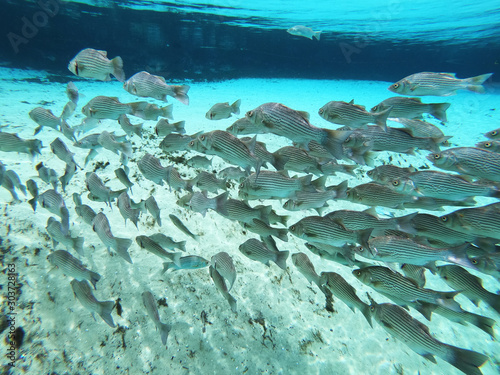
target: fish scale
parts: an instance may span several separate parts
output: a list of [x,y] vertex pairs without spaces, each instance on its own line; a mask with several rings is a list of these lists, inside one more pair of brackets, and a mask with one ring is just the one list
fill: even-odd
[[101,276],[95,272],[89,270],[85,267],[81,261],[74,257],[66,251],[62,250],[58,250],[51,253],[47,258],[51,264],[58,267],[65,275],[73,277],[78,280],[87,280],[93,284],[95,290],[96,288],[96,283],[100,280]]
[[220,252],[211,257],[211,266],[224,278],[228,281],[230,285],[228,290],[231,290],[235,281],[236,277],[236,272],[233,261],[230,255],[226,252]]
[[461,209],[446,215],[441,216],[442,222],[448,227],[454,230],[479,236],[485,236],[500,239],[500,203],[494,203],[486,206]]
[[146,153],[143,157],[137,164],[138,168],[145,178],[154,182],[160,185],[163,185],[163,180],[165,179],[168,172],[168,167],[163,167],[160,162],[159,159],[148,153]]

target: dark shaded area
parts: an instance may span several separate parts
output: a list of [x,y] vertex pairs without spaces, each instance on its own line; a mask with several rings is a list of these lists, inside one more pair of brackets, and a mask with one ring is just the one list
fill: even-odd
[[467,45],[441,45],[429,43],[411,43],[395,40],[391,43],[329,33],[320,41],[292,36],[281,30],[246,28],[228,25],[233,19],[204,14],[144,11],[116,8],[96,8],[74,3],[62,3],[49,9],[50,16],[38,4],[5,4],[2,11],[10,17],[0,25],[0,34],[3,35],[0,53],[0,60],[12,67],[42,69],[57,75],[72,75],[67,69],[68,62],[82,49],[88,47],[107,50],[110,58],[119,55],[124,59],[127,77],[143,69],[171,80],[218,80],[242,77],[332,79],[361,79],[395,81],[407,75],[421,71],[457,72],[460,78],[491,72],[500,73],[500,41],[482,41],[480,48],[474,42]]

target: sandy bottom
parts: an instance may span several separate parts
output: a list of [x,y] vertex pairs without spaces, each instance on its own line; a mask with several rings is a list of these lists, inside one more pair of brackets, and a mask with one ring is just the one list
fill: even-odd
[[[340,300],[335,300],[333,313],[325,311],[323,294],[299,273],[289,258],[287,272],[272,264],[269,268],[242,255],[238,250],[239,244],[256,235],[244,232],[241,226],[210,211],[206,216],[180,208],[175,203],[180,195],[143,178],[135,163],[147,152],[162,158],[163,166],[170,164],[158,146],[161,140],[154,135],[155,121],[146,121],[144,138],[133,136],[134,156],[129,163],[131,180],[135,182],[131,196],[136,201],[154,195],[161,209],[162,227],[157,227],[149,214],[142,215],[137,229],[130,221],[125,225],[116,205],[110,208],[103,203],[88,201],[84,173],[93,170],[114,190],[123,188],[113,171],[120,166],[119,157],[105,149],[83,169],[77,172],[63,195],[71,215],[71,234],[85,237],[83,263],[102,276],[94,295],[100,300],[121,300],[123,314],[111,313],[118,328],[112,330],[97,315],[95,319],[73,296],[69,278],[59,270],[52,270],[46,257],[54,249],[45,229],[50,213],[40,206],[34,214],[24,195],[20,194],[21,203],[11,204],[10,193],[0,188],[2,264],[15,264],[21,292],[17,297],[17,325],[24,328],[26,335],[14,373],[50,374],[258,374],[459,374],[458,370],[438,358],[437,365],[429,362],[389,335],[375,322],[373,330],[359,311],[354,313]],[[225,129],[246,112],[265,102],[275,101],[310,113],[312,125],[330,127],[316,112],[330,100],[352,100],[369,108],[391,96],[387,82],[242,79],[217,83],[191,83],[189,107],[173,100],[175,121],[185,120],[187,133]],[[187,242],[187,253],[208,258],[225,250],[233,257],[238,277],[230,293],[237,299],[237,313],[233,313],[211,280],[207,269],[162,274],[161,260],[133,243],[129,251],[134,263],[130,265],[117,255],[110,255],[94,232],[74,213],[73,192],[81,193],[83,202],[107,215],[115,236],[135,239],[136,235],[149,235],[159,232]],[[0,72],[0,125],[6,125],[3,131],[16,132],[23,138],[32,138],[36,124],[27,116],[30,110],[42,104],[58,115],[66,102],[65,84],[49,82],[44,72],[15,70],[2,68]],[[451,102],[448,126],[440,126],[453,145],[472,146],[483,138],[482,133],[500,126],[499,96],[493,93],[482,95],[460,92],[455,96],[444,98],[424,98],[424,102]],[[485,333],[472,326],[462,326],[435,315],[430,323],[415,311],[411,314],[425,323],[436,338],[450,344],[484,353],[492,359],[482,368],[483,374],[498,374],[500,346]],[[336,271],[353,285],[364,302],[368,291],[379,303],[389,301],[351,276],[351,269],[322,259],[307,251],[302,241],[290,235],[287,243],[277,240],[280,250],[307,253],[319,272]],[[24,181],[37,175],[34,166],[41,161],[63,175],[65,165],[46,148],[33,161],[28,155],[0,152],[0,160]],[[142,100],[125,92],[119,82],[74,81],[81,93],[76,113],[68,121],[73,127],[82,121],[81,107],[96,95],[116,96],[123,102]],[[173,325],[166,347],[161,344],[159,333],[146,314],[140,294],[147,290],[166,303],[159,307],[160,319]],[[214,103],[242,100],[240,116],[213,122],[205,119],[205,114]],[[380,153],[376,166],[392,157],[394,164],[419,166],[428,164],[425,151],[414,156]],[[75,152],[75,159],[82,167],[87,151],[75,147],[57,131],[46,127],[36,136],[47,146],[58,136]],[[483,303],[478,308],[460,294],[456,299],[466,310],[499,320],[498,314]],[[369,167],[358,167],[356,178],[341,174],[329,178],[328,184],[337,184],[346,179],[351,187],[369,180],[364,174]],[[171,213],[177,215],[201,240],[195,241],[178,230],[167,217]],[[289,225],[314,212],[286,212],[278,201],[266,201],[280,214],[290,215]],[[258,136],[273,151],[289,143],[285,138]],[[106,130],[124,133],[116,121],[105,120],[90,133]],[[427,272],[427,288],[450,290],[443,281]],[[331,209],[366,209],[361,205],[340,201],[330,203]],[[496,293],[499,285],[491,276],[482,275],[486,289]],[[186,177],[192,178],[200,171],[178,164],[177,168]],[[228,165],[215,156],[212,170],[219,171]],[[40,193],[52,187],[37,179]],[[3,357],[9,348],[2,338],[0,345]],[[208,323],[203,325],[201,313],[206,312]],[[237,198],[237,188],[229,190],[231,197]],[[381,209],[401,215],[411,212]],[[493,202],[488,199],[477,199],[482,203]],[[135,124],[143,121],[131,116]]]

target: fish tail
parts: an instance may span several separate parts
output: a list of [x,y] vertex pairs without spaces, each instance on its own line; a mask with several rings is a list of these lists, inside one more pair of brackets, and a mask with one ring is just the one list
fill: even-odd
[[159,215],[156,217],[155,218],[156,222],[160,228],[162,226],[161,219]]
[[84,255],[83,245],[84,243],[84,237],[78,237],[74,239],[73,240],[73,247],[78,254],[83,255]]
[[128,157],[132,157],[132,144],[127,142],[123,142],[120,146],[121,150],[121,152],[127,156]]
[[349,181],[345,180],[344,181],[337,185],[330,186],[326,188],[328,191],[332,191],[336,194],[332,197],[335,199],[344,199],[348,196],[346,195],[348,187],[348,182]]
[[190,88],[190,86],[186,85],[176,85],[178,86],[174,86],[174,98],[178,100],[182,103],[186,105],[189,105],[189,98],[187,94]]
[[456,347],[449,345],[444,344],[447,348],[446,353],[442,359],[446,361],[463,372],[468,375],[482,375],[480,368],[489,359],[486,355],[476,352],[469,350]]
[[100,310],[98,313],[101,317],[110,327],[114,328],[115,324],[111,315],[111,313],[114,307],[114,302],[112,301],[107,301],[105,302],[100,302]]
[[487,73],[489,74],[485,74],[465,79],[464,82],[466,83],[466,87],[465,87],[467,90],[483,94],[485,93],[485,89],[482,85],[485,81],[493,75],[493,73]]
[[160,323],[162,322],[158,323],[158,328],[160,332],[160,334],[161,340],[163,345],[166,345],[167,340],[169,333],[171,329],[171,326],[165,323]]
[[320,36],[322,32],[323,31],[316,31],[318,32],[314,32],[313,37],[317,39],[318,41],[320,40]]
[[490,335],[492,339],[496,340],[495,334],[494,330],[495,320],[492,319],[487,317],[475,314],[470,314],[470,319],[467,319],[468,323],[469,322]]
[[431,104],[431,109],[430,114],[436,118],[437,119],[443,122],[447,122],[447,116],[446,112],[448,108],[449,108],[451,104],[449,103],[434,103],[436,104]]
[[453,263],[466,267],[477,270],[477,267],[472,263],[468,257],[467,252],[468,247],[469,249],[469,244],[464,244],[450,249],[450,253],[448,257],[447,256],[447,260]]
[[361,313],[363,314],[365,318],[368,322],[370,326],[371,327],[373,328],[371,316],[370,309],[370,305],[363,303],[362,307],[360,309]]
[[345,131],[326,129],[322,129],[323,133],[322,139],[320,143],[327,149],[329,153],[337,159],[341,159],[343,155],[343,151],[342,144],[352,133],[351,131]]
[[179,267],[181,266],[181,262],[180,259],[183,254],[179,252],[173,254],[173,258],[172,260],[175,265]]
[[112,74],[121,82],[125,82],[125,74],[123,70],[123,61],[121,57],[117,56],[111,60],[111,62],[113,70]]
[[462,310],[460,306],[454,299],[455,296],[461,292],[454,291],[452,292],[442,292],[440,298],[437,299],[437,301],[440,305],[449,309],[457,312],[461,312]]
[[358,243],[362,245],[364,248],[369,249],[368,241],[373,230],[373,228],[368,228],[370,229],[359,230],[358,233],[358,240],[357,238]]
[[132,240],[127,238],[115,238],[116,244],[116,253],[128,262],[132,264],[132,260],[128,252],[128,248],[132,245]]
[[30,140],[26,140],[27,144],[28,151],[32,157],[35,157],[37,153],[38,154],[41,155],[42,142],[40,140],[36,139],[32,139]]
[[37,197],[35,197],[29,200],[28,201],[28,202],[31,206],[34,212],[36,212],[37,202]]
[[240,111],[241,99],[236,100],[231,106],[232,113],[236,114],[236,115],[240,114]]
[[419,213],[413,213],[411,214],[395,218],[394,219],[395,225],[395,229],[411,234],[416,234],[417,232],[412,221],[412,219]]
[[142,137],[143,123],[140,124],[136,125],[135,125],[133,129],[133,132],[140,137]]
[[286,271],[287,270],[286,261],[287,260],[289,255],[289,251],[279,251],[277,254],[275,263],[276,263],[277,266]]
[[186,252],[186,241],[179,241],[181,242],[177,243],[177,246],[181,251]]
[[328,176],[321,176],[323,177],[319,177],[313,181],[311,181],[310,185],[314,187],[316,190],[320,190],[323,191],[326,189],[325,185],[327,181]]
[[[348,174],[348,175],[356,177],[356,175],[354,172],[354,170],[359,166],[355,165],[343,164],[343,173]],[[365,162],[368,166],[369,164],[370,163],[366,163],[366,159]]]
[[162,116],[167,118],[173,120],[173,105],[171,104],[161,108],[162,114]]
[[176,132],[180,134],[184,134],[186,133],[185,128],[185,121],[181,121],[177,122],[172,124],[172,125],[175,129]]
[[92,271],[90,271],[90,281],[94,288],[95,290],[96,288],[96,283],[100,280],[101,276],[97,273]]
[[229,194],[229,192],[227,191],[223,193],[214,198],[214,206],[213,210],[226,216],[228,215],[228,213],[226,209],[226,202],[228,198]]
[[287,238],[288,230],[286,229],[279,229],[277,232],[277,237],[284,242],[288,242],[288,236]]
[[500,295],[495,294],[491,293],[488,298],[486,302],[496,311],[500,314]]
[[174,263],[175,262],[165,262],[163,263],[163,267],[162,274],[163,274],[169,270],[169,269],[173,269],[176,270]]
[[434,311],[438,306],[434,304],[430,303],[419,303],[415,305],[415,309],[421,313],[426,319],[430,321],[431,319],[432,314]]
[[279,216],[278,222],[282,224],[286,227],[287,225],[287,221],[289,220],[290,216],[288,215],[281,215],[283,216]]
[[232,312],[236,312],[237,310],[237,302],[236,300],[231,294],[227,293],[227,297],[226,297],[229,304]]
[[390,106],[390,107],[383,111],[375,114],[373,115],[375,119],[375,124],[381,127],[386,131],[387,131],[387,126],[386,122],[393,108],[393,106]]

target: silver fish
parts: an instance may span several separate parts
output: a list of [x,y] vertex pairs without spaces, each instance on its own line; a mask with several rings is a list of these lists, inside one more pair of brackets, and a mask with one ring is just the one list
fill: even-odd
[[145,71],[137,73],[131,77],[124,83],[123,88],[131,94],[143,97],[149,97],[167,102],[167,95],[173,97],[182,103],[188,105],[189,103],[189,98],[187,94],[190,88],[188,85],[168,85],[163,77],[151,74]]
[[434,356],[438,356],[460,370],[467,374],[481,374],[480,368],[489,358],[483,354],[460,348],[449,345],[435,339],[429,332],[429,328],[419,321],[415,319],[404,309],[396,305],[386,303],[382,304],[377,304],[371,299],[370,311],[373,318],[390,334],[405,344],[411,349],[431,362],[436,363]]
[[182,222],[178,217],[172,214],[169,214],[169,217],[174,225],[185,234],[189,236],[195,240],[198,241],[199,237],[198,235],[194,235]]
[[453,136],[445,136],[443,132],[436,126],[427,122],[416,119],[397,118],[392,120],[401,124],[411,131],[412,137],[428,138],[432,138],[436,143],[441,144],[446,144],[447,142]]
[[289,251],[279,251],[277,252],[268,248],[266,244],[256,239],[249,239],[239,246],[239,251],[250,259],[260,262],[268,266],[270,265],[269,261],[272,261],[279,267],[284,270],[286,270],[286,261],[289,255]]
[[53,141],[50,145],[51,150],[59,159],[68,164],[74,164],[78,166],[78,164],[74,161],[73,157],[75,154],[71,152],[63,141],[58,137],[53,140]]
[[277,228],[272,227],[267,224],[261,220],[255,218],[250,222],[244,222],[240,224],[246,229],[261,236],[262,237],[266,237],[271,236],[276,237],[285,242],[288,242],[287,229]]
[[334,124],[344,125],[353,128],[362,128],[369,124],[375,124],[383,129],[387,128],[386,122],[391,112],[392,106],[383,111],[376,113],[368,112],[364,106],[354,104],[353,100],[349,103],[342,101],[331,101],[320,108],[318,112],[321,117]]
[[236,312],[237,306],[237,302],[235,298],[230,294],[225,282],[224,277],[222,277],[220,273],[212,266],[209,266],[209,273],[216,287],[228,302],[232,311],[232,312]]
[[78,89],[74,83],[69,81],[66,87],[66,94],[69,100],[75,104],[77,104],[79,99],[79,96]]
[[143,157],[137,164],[138,168],[145,178],[161,186],[163,185],[163,180],[166,180],[167,174],[169,171],[168,167],[163,167],[160,162],[160,160],[154,156],[148,153],[146,153]]
[[313,36],[316,40],[318,40],[319,42],[322,31],[314,31],[310,28],[302,25],[297,25],[287,29],[287,33],[288,33],[295,36],[300,36],[308,38],[312,40],[313,40]]
[[50,212],[61,217],[62,217],[62,208],[66,207],[64,200],[61,194],[56,191],[52,189],[49,189],[44,192],[38,196],[38,201],[42,207],[46,209]]
[[85,182],[87,188],[92,195],[100,200],[105,202],[111,207],[112,196],[112,192],[110,188],[104,185],[104,184],[97,174],[93,172],[87,172]]
[[155,131],[156,135],[160,137],[164,137],[172,133],[174,133],[185,134],[186,132],[184,127],[185,125],[185,121],[181,121],[174,123],[169,123],[169,121],[165,118],[161,118],[157,123],[155,126]]
[[231,290],[233,286],[236,279],[236,272],[234,264],[231,256],[226,252],[219,252],[211,257],[210,266],[220,274],[224,279],[228,281],[229,285],[228,290]]
[[246,172],[238,167],[227,167],[219,172],[220,177],[229,179],[233,179],[237,181],[242,181],[245,177],[246,179]]
[[154,297],[152,293],[148,291],[142,293],[142,301],[148,315],[155,325],[157,329],[160,333],[161,340],[163,345],[166,345],[167,339],[170,332],[172,328],[169,324],[163,323],[160,320],[158,311]]
[[140,102],[136,103],[129,103],[129,105],[134,105],[132,114],[137,117],[141,118],[145,120],[150,120],[157,121],[159,117],[166,117],[169,119],[173,120],[173,105],[171,104],[163,107],[159,107],[155,104],[149,103],[144,105],[145,102]]
[[163,235],[165,234],[159,233],[154,234],[148,237],[157,243],[161,246],[168,249],[173,250],[177,249],[184,252],[186,251],[185,244],[186,246],[186,241],[181,241],[177,242],[175,241],[170,237]]
[[382,165],[372,169],[366,172],[366,175],[376,182],[383,184],[388,183],[398,178],[407,176],[409,174],[417,171],[417,169],[413,167],[400,167],[389,164],[385,164],[387,165]]
[[461,89],[481,93],[485,92],[483,84],[487,79],[491,77],[493,73],[462,79],[457,79],[454,73],[445,73],[423,72],[410,75],[391,85],[388,89],[393,92],[403,95],[416,96],[426,96],[430,95],[437,96],[446,96],[455,95],[457,90]]
[[392,118],[399,118],[410,119],[421,118],[423,113],[428,113],[437,119],[443,122],[447,122],[446,110],[450,107],[451,103],[422,103],[420,98],[394,97],[386,99],[372,108],[370,112],[378,113],[382,112],[391,107],[390,116]]
[[314,209],[321,215],[322,211],[328,209],[329,206],[327,202],[334,199],[345,198],[345,194],[347,189],[347,180],[337,185],[328,186],[327,191],[297,191],[294,198],[291,199],[284,203],[283,208],[290,211],[296,211],[310,209]]
[[64,175],[59,178],[63,192],[66,192],[65,188],[69,183],[73,177],[77,169],[77,165],[70,162],[71,163],[66,163]]
[[117,97],[96,96],[87,103],[82,109],[82,113],[89,118],[97,119],[107,119],[118,120],[122,114],[130,114],[141,117],[146,107],[150,105],[148,102],[121,103]]
[[160,209],[154,197],[155,196],[150,196],[145,202],[145,207],[147,210],[153,217],[156,223],[161,227],[162,223],[161,225]]
[[57,174],[57,173],[54,169],[45,167],[41,161],[40,163],[35,166],[36,171],[37,170],[39,178],[46,183],[52,185],[54,190],[57,190],[57,184],[59,180]]
[[236,136],[236,135],[259,134],[266,133],[266,131],[263,131],[261,127],[258,126],[251,121],[246,117],[244,117],[234,122],[231,126],[226,129],[226,131]]
[[417,266],[410,264],[402,264],[400,268],[403,272],[405,276],[417,285],[418,287],[423,288],[425,285],[426,281],[425,272],[426,268],[421,266]]
[[492,130],[488,132],[484,133],[484,136],[489,139],[493,139],[495,140],[499,138],[500,138],[500,128],[498,128],[493,130]]
[[355,265],[361,267],[363,263],[356,260],[354,250],[356,245],[349,244],[345,244],[340,247],[322,243],[316,242],[312,243],[308,242],[304,244],[310,251],[322,257],[351,267]]
[[28,139],[28,140],[20,138],[17,134],[13,133],[0,132],[0,151],[7,152],[12,152],[25,153],[30,155],[34,158],[37,154],[41,155],[42,143],[39,139]]
[[493,152],[500,153],[500,141],[494,140],[490,140],[488,141],[484,141],[476,143],[475,147],[485,149]]
[[186,190],[192,192],[191,180],[184,180],[181,176],[178,170],[172,165],[171,165],[166,168],[166,176],[165,180],[169,186],[169,189],[173,189],[176,191]]
[[170,134],[165,137],[160,143],[159,148],[165,152],[169,152],[187,150],[188,148],[188,144],[194,140],[202,132],[191,135]]
[[36,183],[33,179],[30,179],[26,181],[26,186],[32,197],[32,199],[28,200],[28,202],[31,206],[33,209],[33,211],[36,211],[37,203],[39,195],[38,187]]
[[56,130],[60,130],[61,118],[54,115],[51,110],[46,109],[42,107],[37,107],[32,110],[29,113],[30,118],[40,126],[35,129],[34,134],[35,135],[39,133],[43,127],[49,127]]
[[85,223],[91,226],[96,215],[95,211],[89,206],[87,205],[79,205],[75,207],[75,210],[78,216],[82,218]]
[[74,112],[76,108],[76,103],[75,103],[72,101],[68,101],[63,108],[60,117],[61,120],[65,120],[69,118]]
[[134,134],[139,135],[137,136],[142,137],[143,123],[135,125],[132,124],[126,114],[121,114],[118,118],[118,122],[120,125],[122,129],[128,136],[132,136]]
[[178,266],[173,262],[167,262],[163,263],[163,272],[169,271],[167,270],[171,269],[173,271],[189,269],[190,270],[195,269],[199,269],[207,267],[209,265],[209,261],[201,257],[193,255],[189,256],[181,257]]
[[200,213],[205,217],[207,211],[210,209],[217,211],[223,210],[224,203],[227,199],[229,193],[225,192],[216,197],[212,198],[208,198],[205,193],[198,192],[193,193],[189,193],[185,196],[180,198],[177,203],[179,206],[187,208]]
[[47,256],[48,261],[54,266],[58,267],[66,276],[72,277],[79,281],[88,280],[93,286],[96,290],[96,284],[102,277],[97,273],[89,270],[83,265],[81,261],[74,257],[68,252],[63,250],[58,250],[51,253]]
[[132,147],[131,143],[127,142],[118,142],[115,138],[113,134],[106,131],[103,131],[98,138],[98,142],[102,147],[115,153],[119,155],[118,151],[129,157],[133,156],[132,155]]
[[97,300],[94,296],[88,283],[86,280],[80,281],[75,279],[70,282],[71,286],[75,296],[83,306],[93,314],[94,312],[98,314],[110,327],[114,328],[115,324],[111,315],[115,303],[112,301],[106,301],[102,302]]
[[123,60],[118,56],[110,60],[107,57],[107,51],[97,50],[90,48],[86,48],[79,52],[69,63],[68,68],[72,73],[80,77],[87,78],[91,78],[103,81],[111,81],[110,73],[114,76],[121,82],[125,81],[125,75],[123,69]]
[[263,206],[259,208],[252,208],[246,203],[242,201],[233,199],[227,199],[224,203],[224,205],[218,208],[217,212],[222,216],[230,220],[237,221],[245,223],[252,223],[253,219],[258,219],[266,223],[269,223],[269,216],[271,212],[272,208],[271,206]]
[[119,179],[122,184],[128,188],[132,193],[132,187],[134,184],[129,179],[127,174],[123,168],[119,168],[114,171],[115,172],[115,176]]
[[222,103],[218,103],[212,106],[206,114],[205,117],[210,120],[217,120],[229,118],[233,114],[239,115],[240,111],[241,100],[240,99],[231,104],[231,106],[228,102]]
[[118,238],[113,236],[108,219],[102,212],[99,212],[94,218],[92,222],[92,228],[109,251],[110,247],[115,250],[117,254],[128,262],[132,264],[132,261],[128,252],[128,248],[132,245],[132,240],[127,238]]
[[200,190],[209,192],[216,193],[220,190],[227,190],[227,179],[217,179],[215,175],[206,171],[202,171],[192,180],[191,184],[199,188]]
[[72,128],[64,119],[61,122],[61,131],[62,133],[68,140],[72,141],[76,141],[76,138],[75,134],[76,130],[73,126]]
[[130,198],[125,191],[118,196],[117,201],[117,205],[119,209],[120,213],[124,219],[126,224],[128,218],[133,223],[138,229],[138,222],[141,211],[140,209],[131,209]]
[[180,265],[180,258],[183,253],[172,253],[167,251],[157,243],[149,237],[142,235],[136,237],[136,243],[142,248],[150,252],[155,255],[164,259],[168,259],[172,260],[175,264]]
[[202,168],[207,169],[211,168],[213,159],[209,159],[205,157],[200,155],[196,155],[187,160],[186,161],[186,165],[190,166],[194,168]]
[[300,252],[298,253],[292,254],[291,258],[294,265],[296,266],[300,273],[302,273],[310,283],[313,283],[317,285],[321,288],[320,280],[320,276],[316,272],[314,266],[308,257],[305,253]]
[[64,245],[68,249],[72,248],[78,253],[83,256],[84,254],[83,248],[84,238],[82,237],[72,237],[67,228],[64,228],[62,224],[58,221],[52,217],[48,218],[46,229],[53,242],[54,249],[59,242]]
[[276,170],[291,170],[306,173],[312,173],[316,175],[322,175],[323,173],[321,165],[332,158],[325,158],[321,161],[317,158],[310,155],[304,150],[291,146],[287,146],[279,149],[272,154],[274,157],[274,163],[272,163]]

